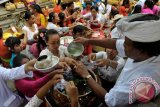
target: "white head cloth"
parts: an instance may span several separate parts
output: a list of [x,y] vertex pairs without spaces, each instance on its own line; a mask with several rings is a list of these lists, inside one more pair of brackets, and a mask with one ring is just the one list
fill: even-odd
[[143,16],[146,14],[136,14],[134,15],[122,18],[121,20],[116,23],[117,29],[117,30],[121,35],[125,36],[131,40],[133,41],[140,42],[155,42],[160,40],[160,20],[156,20],[142,21],[128,22],[131,20],[141,16]]

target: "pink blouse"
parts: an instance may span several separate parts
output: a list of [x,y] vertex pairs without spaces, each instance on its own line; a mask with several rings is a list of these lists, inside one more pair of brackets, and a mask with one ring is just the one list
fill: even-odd
[[33,72],[34,74],[33,73],[34,77],[33,75],[34,78],[27,78],[29,77],[22,79],[20,79],[15,81],[15,85],[18,90],[19,91],[25,95],[26,96],[30,98],[33,97],[42,86],[49,81],[49,79],[48,75],[43,76],[43,73],[42,76],[39,72],[35,71]]
[[154,14],[153,11],[149,8],[144,8],[146,9],[142,9],[141,13],[148,14]]

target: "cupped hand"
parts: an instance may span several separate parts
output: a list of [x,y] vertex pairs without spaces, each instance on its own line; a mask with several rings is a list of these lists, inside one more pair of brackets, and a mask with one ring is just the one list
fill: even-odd
[[79,62],[74,63],[76,64],[75,69],[76,69],[75,72],[81,76],[83,78],[84,78],[89,75],[88,69],[87,68],[83,63],[79,61]]
[[71,65],[75,66],[76,60],[73,59],[68,57],[65,57],[64,61],[70,66],[73,66]]
[[65,88],[66,92],[72,102],[72,100],[77,100],[78,102],[78,90],[73,81],[69,81],[71,82],[66,82],[64,86],[65,86]]
[[65,70],[70,67],[69,66],[66,62],[59,62],[59,63],[56,68],[61,68]]
[[61,81],[62,78],[63,80],[63,75],[61,74],[55,74],[50,81],[52,81],[50,82],[54,85]]

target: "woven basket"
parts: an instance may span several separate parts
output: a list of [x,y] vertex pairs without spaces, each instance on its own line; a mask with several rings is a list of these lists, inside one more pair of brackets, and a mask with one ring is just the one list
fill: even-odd
[[[50,94],[50,97],[52,97],[51,100],[52,98],[55,102],[57,106],[58,105],[60,107],[69,107],[70,103],[70,102],[67,95],[62,93],[58,90],[55,90],[53,89]],[[79,102],[81,106],[85,106],[84,105],[86,106],[88,102],[89,103],[95,96],[91,95],[93,94],[92,91],[90,91],[82,95],[79,95]],[[98,78],[94,72],[89,70],[90,73],[95,80],[96,82],[100,84],[99,78]],[[51,105],[49,101],[45,101],[48,103],[47,106],[48,107],[52,107],[55,105]],[[52,92],[53,90],[53,94]]]

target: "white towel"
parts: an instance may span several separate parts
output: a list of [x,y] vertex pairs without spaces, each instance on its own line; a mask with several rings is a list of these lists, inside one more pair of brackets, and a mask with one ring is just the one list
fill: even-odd
[[118,32],[122,35],[125,36],[133,41],[140,42],[155,42],[160,40],[160,20],[154,20],[144,21],[140,21],[128,22],[131,20],[144,15],[145,14],[137,14],[123,18],[119,21],[118,21],[116,25],[117,27]]

